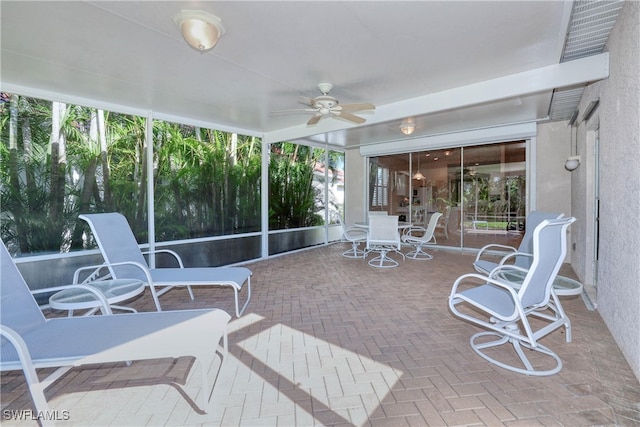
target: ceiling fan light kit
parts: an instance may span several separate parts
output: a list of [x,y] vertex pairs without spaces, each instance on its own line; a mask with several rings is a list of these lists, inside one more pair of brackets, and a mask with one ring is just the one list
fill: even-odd
[[375,110],[375,105],[368,103],[340,104],[338,100],[328,93],[333,89],[333,84],[325,82],[316,85],[322,94],[314,98],[300,97],[299,102],[308,106],[310,108],[275,111],[275,113],[284,112],[294,112],[301,111],[314,113],[312,117],[308,120],[307,125],[316,125],[323,117],[337,117],[359,124],[365,123],[366,119],[351,113],[366,110]]
[[183,10],[174,17],[174,21],[179,28],[185,40],[188,44],[202,53],[213,48],[217,43],[219,39],[225,32],[221,19],[216,16],[200,10]]

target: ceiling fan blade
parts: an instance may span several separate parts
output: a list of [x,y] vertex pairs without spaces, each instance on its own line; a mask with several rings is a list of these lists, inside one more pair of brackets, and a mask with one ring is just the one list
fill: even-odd
[[313,99],[308,97],[300,96],[298,99],[298,103],[314,107],[313,106]]
[[313,125],[317,123],[321,119],[323,115],[319,113],[316,113],[315,115],[311,117],[311,118],[307,123],[307,125]]
[[311,112],[315,112],[318,110],[316,109],[306,108],[301,108],[299,109],[291,109],[279,110],[271,111],[271,113],[292,113]]
[[345,111],[334,111],[333,114],[340,117],[358,124],[361,124],[367,121],[363,118],[350,113]]
[[342,106],[342,111],[354,111],[371,110],[375,110],[375,105],[374,105],[370,103],[353,103],[351,104],[340,104],[341,108]]

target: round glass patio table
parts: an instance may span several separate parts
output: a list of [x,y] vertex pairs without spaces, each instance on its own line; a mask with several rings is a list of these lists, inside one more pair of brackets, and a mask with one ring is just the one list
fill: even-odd
[[[91,309],[86,315],[92,314],[102,307],[102,303],[95,294],[89,290],[77,287],[69,287],[71,288],[61,290],[50,297],[49,302],[50,307],[59,310],[68,310],[71,317],[74,310],[78,310]],[[115,279],[111,280],[96,281],[83,284],[86,286],[91,286],[102,293],[110,306],[134,297],[143,292],[145,287],[143,281],[132,279]],[[116,308],[137,312],[133,308],[127,307],[113,306]]]
[[[578,281],[562,276],[557,275],[553,285],[553,286],[558,296],[572,296],[581,294],[583,290],[583,285]],[[497,276],[514,284],[514,288],[518,289],[526,275],[526,272],[515,270],[500,272]]]

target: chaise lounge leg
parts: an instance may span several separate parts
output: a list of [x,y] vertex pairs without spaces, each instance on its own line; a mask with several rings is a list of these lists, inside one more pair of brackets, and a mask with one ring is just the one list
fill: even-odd
[[247,290],[248,294],[245,302],[242,308],[240,310],[239,307],[239,293],[241,289],[236,288],[238,287],[233,286],[234,291],[236,316],[239,317],[242,315],[246,308],[250,300],[251,296],[251,279],[250,276],[247,280]]

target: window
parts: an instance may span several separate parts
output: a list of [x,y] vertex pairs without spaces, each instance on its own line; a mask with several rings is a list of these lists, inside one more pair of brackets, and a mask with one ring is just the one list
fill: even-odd
[[389,184],[389,170],[388,168],[376,166],[374,174],[375,174],[375,179],[372,192],[371,199],[371,204],[370,204],[372,208],[385,208],[388,206]]

